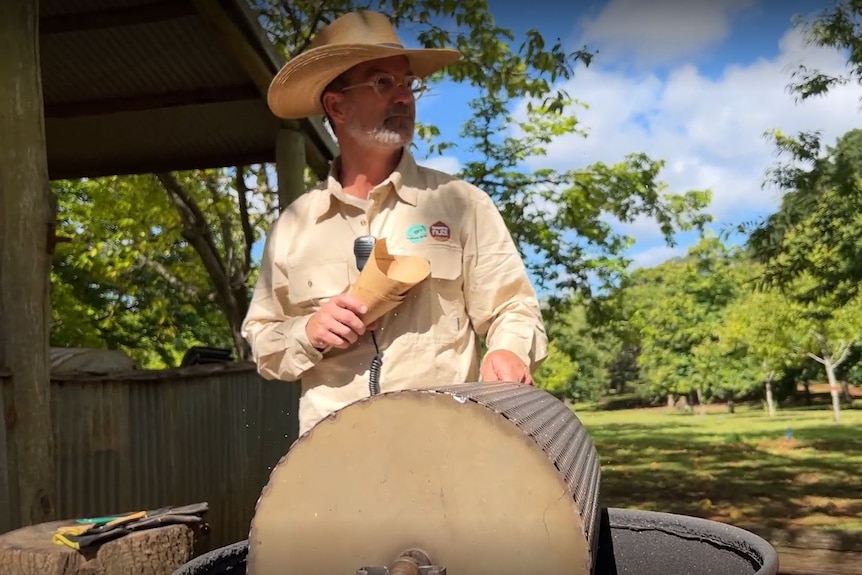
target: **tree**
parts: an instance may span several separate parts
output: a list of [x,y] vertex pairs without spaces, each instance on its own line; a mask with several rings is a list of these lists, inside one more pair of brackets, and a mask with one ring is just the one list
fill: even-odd
[[[716,341],[717,337],[713,335],[694,346],[691,353],[692,373],[692,386],[699,391],[699,398],[704,395],[708,400],[715,398],[724,400],[730,413],[734,413],[736,400],[747,396],[760,387],[757,376],[758,366],[752,362],[750,356],[729,353]],[[720,330],[722,324],[719,320],[716,329]]]
[[[776,131],[772,134],[779,152],[789,156],[789,161],[772,170],[768,180],[785,192],[779,210],[755,226],[747,226],[751,231],[749,246],[756,257],[764,263],[763,287],[779,290],[814,309],[808,311],[812,334],[819,334],[819,342],[808,352],[825,366],[828,378],[834,379],[834,358],[844,356],[843,347],[830,350],[824,332],[833,331],[836,325],[833,313],[850,308],[849,303],[858,300],[862,269],[860,258],[862,245],[857,232],[862,216],[862,201],[860,197],[860,179],[862,172],[862,131],[852,130],[839,139],[834,147],[822,149],[820,132],[804,132],[792,137]],[[847,54],[845,73],[833,74],[801,65],[794,71],[789,88],[800,102],[826,95],[837,86],[862,82],[862,4],[856,0],[840,0],[811,18],[798,18],[797,25],[803,29],[807,44],[839,50]],[[840,417],[837,397],[833,395],[836,420]],[[808,287],[800,292],[797,287],[804,284]]]
[[838,0],[833,6],[820,11],[816,16],[810,17],[801,16],[796,19],[796,25],[803,30],[807,45],[837,49],[847,54],[847,69],[844,74],[832,74],[800,64],[792,74],[794,80],[790,86],[791,90],[801,101],[825,95],[834,87],[854,82],[862,85],[862,22],[862,4],[857,0]]
[[[862,275],[862,266],[859,262],[860,244],[853,231],[860,218],[859,179],[862,175],[862,132],[853,129],[822,153],[820,132],[803,132],[791,137],[775,130],[771,135],[780,153],[789,156],[789,161],[772,169],[768,181],[785,192],[779,211],[758,224],[742,226],[751,230],[750,246],[759,259],[767,263],[764,282],[773,285],[787,284],[804,273],[819,280],[810,298],[832,293],[845,302],[853,298]],[[807,44],[841,51],[847,55],[845,73],[834,74],[801,64],[793,72],[789,88],[799,102],[826,95],[837,86],[862,82],[862,4],[857,0],[840,0],[811,17],[797,17],[796,26],[802,30]]]
[[52,269],[55,290],[52,338],[55,345],[120,348],[143,365],[151,367],[176,366],[185,350],[194,345],[235,348],[240,359],[248,358],[247,346],[240,336],[240,327],[248,306],[248,290],[253,277],[252,247],[273,220],[276,199],[263,169],[254,171],[239,167],[233,174],[223,170],[105,178],[72,182],[54,182],[59,201],[60,233],[73,240],[61,247]]
[[771,170],[771,181],[785,191],[779,210],[750,231],[749,246],[756,258],[763,264],[763,285],[778,288],[797,284],[796,280],[805,275],[812,277],[809,291],[797,293],[799,297],[813,301],[827,295],[835,297],[840,305],[854,298],[862,280],[862,239],[858,233],[862,218],[862,130],[852,130],[837,141],[836,145],[819,154],[819,139],[812,136],[795,139],[776,132],[775,137],[779,150],[792,156],[788,163]]
[[799,350],[822,365],[825,371],[829,385],[835,423],[841,423],[840,394],[843,384],[839,383],[836,376],[836,370],[848,357],[850,351],[862,336],[862,297],[858,296],[843,305],[837,305],[834,298],[826,297],[818,301],[801,304],[801,323],[804,331],[800,332],[800,341]]
[[608,326],[599,324],[591,324],[589,320],[588,309],[585,305],[570,300],[547,325],[549,338],[553,341],[556,351],[569,359],[576,368],[576,373],[569,385],[569,396],[580,401],[597,401],[608,392],[611,379],[609,368],[613,360],[619,352],[620,343]]
[[[806,354],[823,365],[833,394],[835,421],[841,420],[835,372],[853,348],[854,335],[845,328],[852,324],[852,317],[847,315],[860,296],[859,285],[862,280],[862,241],[858,233],[862,218],[862,130],[851,130],[821,154],[818,137],[802,135],[797,139],[775,134],[780,150],[791,153],[792,162],[772,171],[773,180],[786,191],[779,209],[751,232],[748,246],[763,265],[761,288],[781,291],[786,297],[794,299],[805,310],[808,333],[814,338],[806,343]],[[841,385],[845,397],[850,397],[845,380]]]
[[845,383],[839,383],[835,370],[844,363],[854,345],[859,342],[862,332],[862,297],[858,296],[844,305],[838,305],[833,297],[825,296],[817,300],[801,300],[794,292],[810,293],[810,284],[815,283],[810,277],[804,277],[781,290],[756,291],[729,309],[725,326],[721,333],[723,344],[728,347],[743,346],[761,366],[760,376],[766,380],[767,389],[780,373],[798,367],[803,359],[814,360],[822,366],[830,387],[834,422],[841,423],[840,394]]
[[725,308],[745,293],[749,265],[739,250],[729,248],[713,237],[707,237],[691,249],[686,257],[671,260],[655,267],[634,272],[620,290],[631,329],[639,339],[640,352],[638,360],[642,379],[641,394],[652,399],[671,394],[696,394],[700,403],[705,403],[709,397],[719,395],[732,398],[727,382],[712,378],[716,356],[711,348],[715,344],[717,331]]
[[764,387],[769,417],[774,417],[775,411],[773,384],[787,369],[798,365],[801,359],[795,338],[800,329],[799,322],[801,318],[789,300],[776,291],[753,291],[746,296],[731,304],[726,311],[718,335],[719,345],[725,354],[747,360],[748,368],[745,374],[755,383],[761,382]]
[[578,366],[569,355],[559,349],[553,340],[549,344],[548,356],[535,375],[535,383],[537,387],[544,390],[560,399],[572,398],[572,384],[577,376]]

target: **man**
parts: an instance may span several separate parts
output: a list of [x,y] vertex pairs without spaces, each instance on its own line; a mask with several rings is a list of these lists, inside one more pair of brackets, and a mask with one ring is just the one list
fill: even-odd
[[[505,223],[486,193],[449,175],[417,166],[407,148],[414,134],[415,94],[424,77],[461,58],[455,50],[404,50],[385,15],[361,11],[340,17],[317,35],[312,48],[288,62],[271,83],[268,102],[274,114],[285,119],[326,114],[341,148],[327,180],[292,203],[280,216],[267,238],[260,275],[243,329],[262,377],[301,382],[300,431],[302,435],[325,417],[368,394],[369,367],[376,351],[368,328],[376,328],[376,341],[383,356],[380,391],[423,388],[479,381],[508,381],[532,384],[532,373],[547,356],[547,338],[537,298]],[[431,263],[430,277],[413,288],[400,306],[366,329],[359,316],[365,312],[362,302],[346,293],[359,274],[353,251],[354,238],[368,234],[385,239],[390,253],[421,256]],[[488,349],[480,365],[477,336],[484,337]]]

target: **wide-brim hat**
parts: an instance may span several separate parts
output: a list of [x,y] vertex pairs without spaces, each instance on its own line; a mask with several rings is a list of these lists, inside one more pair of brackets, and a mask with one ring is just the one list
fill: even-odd
[[280,118],[291,119],[325,115],[321,102],[321,95],[326,86],[342,73],[363,62],[395,56],[405,56],[410,63],[412,74],[423,78],[462,58],[459,51],[452,49],[408,49],[404,47],[395,32],[388,17],[382,14],[368,11],[358,11],[341,16],[319,32],[314,39],[311,48],[288,61],[272,80],[268,92],[268,104],[272,112]]

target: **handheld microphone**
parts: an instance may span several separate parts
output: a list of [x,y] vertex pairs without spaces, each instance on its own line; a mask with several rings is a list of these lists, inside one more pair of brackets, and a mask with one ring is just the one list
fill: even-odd
[[357,267],[360,272],[362,271],[376,244],[376,239],[374,236],[366,235],[358,237],[354,240],[353,249]]
[[[369,235],[357,237],[354,241],[353,250],[357,267],[360,272],[362,271],[374,249],[376,242],[376,237]],[[376,352],[375,356],[372,360],[369,372],[369,391],[372,396],[376,395],[380,393],[379,377],[382,366],[382,359],[374,331],[371,333]]]

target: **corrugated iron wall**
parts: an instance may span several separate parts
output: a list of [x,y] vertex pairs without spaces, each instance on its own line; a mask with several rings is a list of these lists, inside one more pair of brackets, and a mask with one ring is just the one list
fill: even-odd
[[299,384],[262,380],[251,366],[220,367],[207,366],[201,369],[188,369],[111,378],[81,378],[53,380],[51,390],[57,466],[57,515],[63,519],[207,501],[211,506],[207,517],[211,530],[207,548],[215,548],[246,538],[256,502],[272,468],[297,438]]

